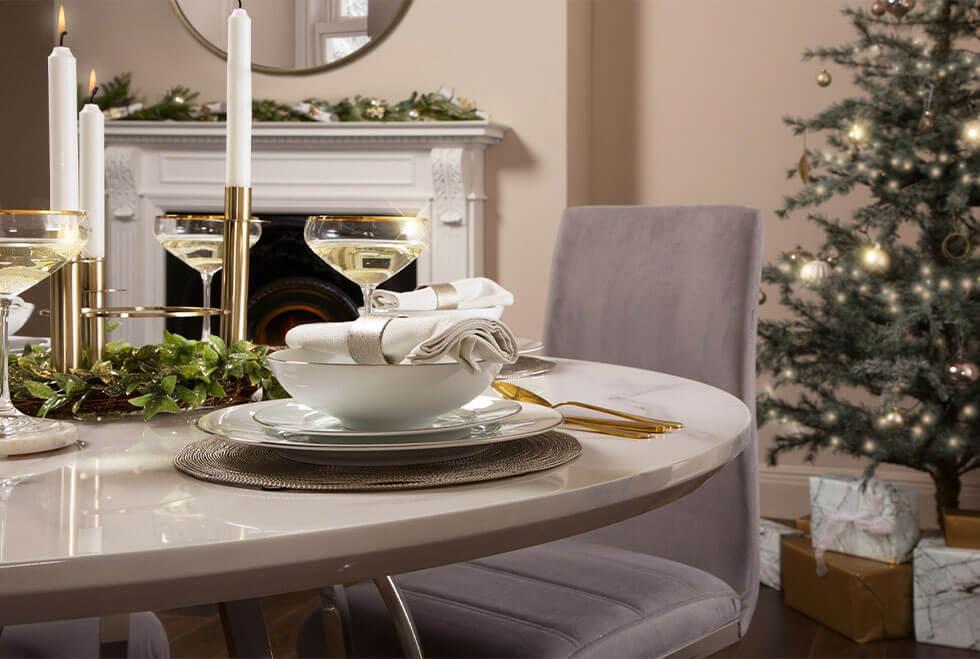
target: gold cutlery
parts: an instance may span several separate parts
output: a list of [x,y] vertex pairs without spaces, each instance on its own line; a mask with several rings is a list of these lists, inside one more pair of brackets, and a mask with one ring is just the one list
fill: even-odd
[[599,434],[603,434],[623,438],[641,440],[651,439],[662,433],[649,432],[626,429],[610,425],[591,423],[586,420],[569,420],[566,416],[564,424],[576,430]]
[[676,422],[656,419],[614,410],[576,401],[569,401],[553,404],[531,391],[509,382],[495,381],[490,386],[504,398],[521,402],[545,406],[553,409],[563,406],[575,406],[619,417],[634,422],[629,423],[604,419],[598,419],[578,417],[565,417],[575,420],[583,420],[591,424],[595,424],[642,432],[660,433],[683,428],[683,424]]

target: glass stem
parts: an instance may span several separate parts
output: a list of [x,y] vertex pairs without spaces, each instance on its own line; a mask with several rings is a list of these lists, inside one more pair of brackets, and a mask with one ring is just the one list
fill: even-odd
[[373,301],[372,303],[373,291],[377,288],[373,285],[362,285],[362,293],[364,300],[364,315],[369,315],[373,313]]
[[2,385],[0,385],[0,416],[11,416],[19,414],[12,402],[10,392],[8,358],[9,353],[8,344],[8,325],[9,311],[13,300],[7,297],[0,297],[0,356],[2,356]]
[[[211,308],[211,286],[213,275],[211,272],[202,272],[201,274],[203,289],[203,301],[202,306],[205,308]],[[203,318],[201,341],[207,341],[211,334],[211,316],[206,314]]]

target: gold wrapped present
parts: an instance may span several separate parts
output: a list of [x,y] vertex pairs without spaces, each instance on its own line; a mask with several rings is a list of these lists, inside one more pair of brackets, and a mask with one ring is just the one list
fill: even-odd
[[913,630],[913,616],[912,605],[913,589],[912,568],[910,564],[893,565],[876,561],[827,551],[824,557],[828,570],[824,576],[817,576],[815,553],[807,537],[784,537],[782,541],[782,581],[785,604],[801,612],[858,643],[912,636]]
[[795,522],[795,527],[806,536],[809,537],[811,534],[811,517],[809,514],[798,518]]
[[945,545],[951,548],[980,549],[980,511],[972,511],[952,509],[948,509],[943,512]]

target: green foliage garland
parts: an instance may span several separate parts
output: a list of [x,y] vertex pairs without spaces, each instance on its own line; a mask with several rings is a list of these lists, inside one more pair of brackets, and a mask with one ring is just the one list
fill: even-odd
[[[980,381],[962,382],[950,377],[950,365],[980,361],[980,257],[968,245],[980,243],[980,226],[970,207],[980,204],[980,145],[969,139],[980,109],[980,54],[975,52],[980,18],[979,0],[922,0],[902,20],[886,15],[878,17],[861,8],[843,10],[858,34],[852,44],[806,51],[803,59],[817,58],[849,71],[864,95],[835,102],[811,118],[786,118],[795,133],[824,136],[827,149],[807,149],[800,165],[787,173],[804,181],[800,191],[786,199],[779,217],[800,211],[826,235],[821,246],[786,253],[764,269],[763,281],[777,291],[791,318],[760,322],[759,369],[768,376],[770,389],[759,398],[759,425],[778,424],[779,433],[768,457],[773,464],[786,451],[803,450],[810,461],[824,449],[869,460],[868,476],[883,462],[927,472],[936,484],[938,509],[957,507],[962,475],[980,467]],[[863,189],[872,199],[843,218],[815,210],[829,200]],[[955,234],[968,248],[952,256],[942,243]],[[802,282],[800,267],[815,260],[820,275]],[[877,244],[877,261],[866,259]]]
[[[310,98],[299,104],[291,105],[268,99],[253,100],[253,119],[260,122],[367,121],[383,122],[400,121],[469,121],[486,119],[486,115],[480,111],[468,100],[439,92],[423,93],[413,92],[409,98],[393,104],[378,98],[356,96],[352,99],[346,98],[334,103],[321,99]],[[101,86],[94,102],[112,118],[131,120],[222,121],[227,117],[221,103],[198,103],[199,93],[181,85],[170,88],[157,103],[147,105],[139,101],[132,90],[131,73],[122,73]],[[80,93],[79,104],[87,103],[89,99]]]
[[267,359],[268,347],[240,340],[229,347],[219,338],[213,335],[208,341],[195,341],[165,331],[164,342],[135,348],[127,343],[109,343],[102,358],[88,369],[64,373],[53,371],[49,350],[35,346],[28,347],[22,355],[10,355],[9,362],[11,394],[19,410],[39,416],[99,416],[133,412],[140,408],[145,419],[149,420],[159,413],[176,413],[209,405],[220,405],[246,402],[259,386],[267,399],[287,397],[269,369]]

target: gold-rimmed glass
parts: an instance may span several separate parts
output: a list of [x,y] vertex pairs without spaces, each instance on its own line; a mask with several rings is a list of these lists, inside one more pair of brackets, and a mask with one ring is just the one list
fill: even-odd
[[56,432],[65,426],[64,422],[34,418],[22,413],[13,406],[10,394],[8,367],[8,323],[9,311],[15,297],[34,285],[42,281],[79,254],[89,239],[90,229],[86,213],[82,211],[64,210],[12,210],[0,209],[0,352],[2,356],[2,385],[0,389],[0,441],[38,432]]
[[[179,214],[168,214],[157,218],[154,227],[154,234],[163,247],[174,256],[198,272],[201,276],[203,296],[202,307],[211,308],[211,285],[214,274],[222,268],[224,252],[224,223],[225,219],[223,215]],[[262,235],[261,222],[253,217],[249,224],[249,245],[253,247]],[[207,316],[203,318],[202,340],[207,340],[210,335],[211,316]]]
[[372,294],[376,287],[386,281],[414,261],[429,246],[429,227],[426,218],[411,216],[334,216],[321,215],[308,217],[303,234],[307,244],[317,256],[339,273],[361,287],[364,300],[364,315],[373,312]]

